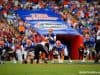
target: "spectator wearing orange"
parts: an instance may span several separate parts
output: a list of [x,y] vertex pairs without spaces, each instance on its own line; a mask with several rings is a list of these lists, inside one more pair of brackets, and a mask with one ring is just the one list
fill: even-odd
[[20,33],[20,34],[24,34],[25,32],[25,27],[23,22],[21,20],[19,23],[18,29]]

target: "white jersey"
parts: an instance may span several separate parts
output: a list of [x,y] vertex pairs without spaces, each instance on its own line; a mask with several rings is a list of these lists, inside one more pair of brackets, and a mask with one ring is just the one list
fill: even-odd
[[64,56],[68,56],[68,51],[67,46],[65,46],[64,51]]
[[100,28],[97,33],[97,40],[100,40]]

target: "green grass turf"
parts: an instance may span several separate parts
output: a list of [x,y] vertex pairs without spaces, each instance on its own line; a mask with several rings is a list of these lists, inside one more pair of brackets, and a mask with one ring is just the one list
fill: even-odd
[[[50,64],[52,63],[46,64],[14,64],[8,63],[6,64],[0,64],[0,75],[100,75],[100,69],[100,64],[88,63],[77,63],[63,64]],[[87,72],[85,71],[92,72],[99,72],[99,73],[91,73],[93,74],[89,73],[84,74],[79,72]]]

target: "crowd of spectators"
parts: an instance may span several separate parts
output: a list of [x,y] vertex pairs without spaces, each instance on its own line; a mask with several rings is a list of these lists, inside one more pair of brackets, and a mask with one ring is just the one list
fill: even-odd
[[[95,43],[96,35],[98,28],[100,25],[100,10],[100,6],[98,1],[93,1],[89,0],[85,1],[81,0],[72,1],[68,0],[26,0],[28,1],[21,0],[23,1],[17,0],[6,0],[1,3],[3,4],[0,4],[0,46],[2,46],[6,45],[6,47],[10,47],[13,51],[14,50],[13,46],[15,45],[16,48],[19,49],[21,48],[21,45],[22,43],[24,47],[25,41],[29,46],[31,43],[31,46],[33,42],[40,42],[44,37],[44,36],[38,36],[37,39],[33,39],[34,35],[37,34],[36,30],[34,29],[32,29],[31,25],[21,20],[17,13],[16,15],[16,10],[21,9],[25,9],[32,10],[40,8],[52,8],[55,12],[60,14],[62,17],[62,18],[66,23],[68,25],[77,30],[80,34],[80,35],[84,37],[84,44],[87,50],[89,47],[89,50],[91,53],[94,52]],[[23,60],[18,59],[21,61]],[[39,37],[40,37],[42,38],[40,39]],[[25,56],[24,58],[26,58]]]

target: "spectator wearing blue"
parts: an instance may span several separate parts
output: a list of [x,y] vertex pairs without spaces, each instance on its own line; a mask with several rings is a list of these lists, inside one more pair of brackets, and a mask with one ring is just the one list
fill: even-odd
[[93,0],[87,0],[87,3],[89,3]]

